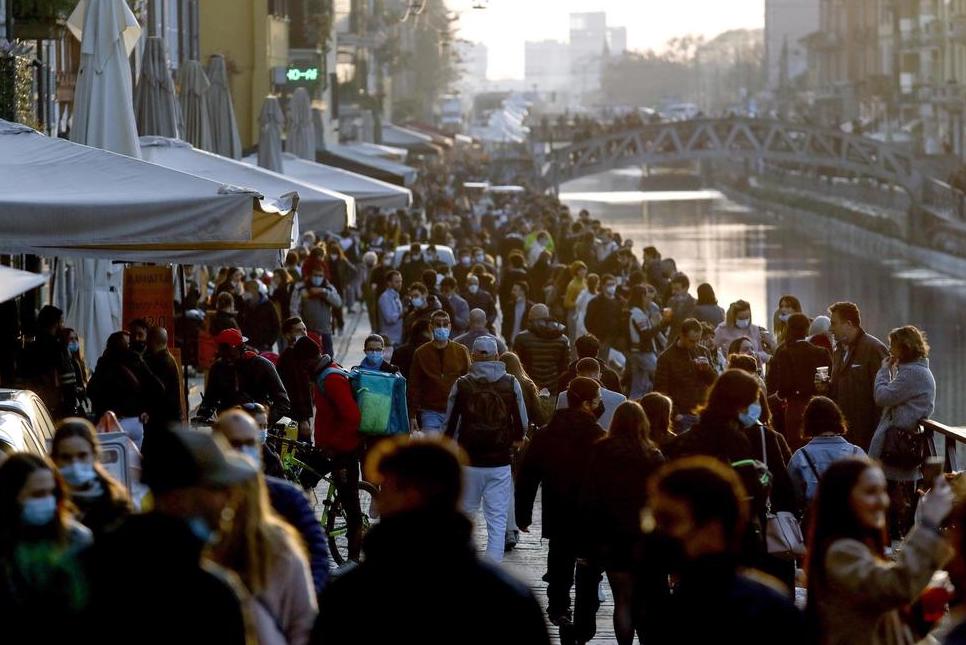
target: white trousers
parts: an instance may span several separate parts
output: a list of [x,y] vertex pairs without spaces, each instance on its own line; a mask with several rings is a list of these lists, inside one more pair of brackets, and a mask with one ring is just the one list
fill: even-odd
[[503,562],[508,510],[512,500],[512,482],[511,467],[507,465],[495,467],[466,467],[466,488],[463,501],[465,512],[473,519],[482,506],[487,532],[486,557],[495,562]]

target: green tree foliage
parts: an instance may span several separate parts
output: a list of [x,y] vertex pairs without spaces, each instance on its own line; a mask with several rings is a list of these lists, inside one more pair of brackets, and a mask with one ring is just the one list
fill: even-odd
[[399,29],[405,31],[399,40],[398,69],[399,82],[394,85],[393,110],[394,118],[401,121],[409,119],[431,120],[433,107],[437,99],[448,91],[452,84],[458,79],[457,56],[453,46],[456,17],[450,14],[443,0],[426,0],[420,13],[411,11],[406,19],[399,24]]

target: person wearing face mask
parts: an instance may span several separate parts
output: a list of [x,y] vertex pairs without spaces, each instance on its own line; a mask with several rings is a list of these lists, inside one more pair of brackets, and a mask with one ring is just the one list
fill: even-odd
[[205,422],[214,414],[245,403],[257,402],[270,406],[272,423],[290,412],[290,399],[274,365],[245,345],[246,338],[236,329],[228,329],[215,338],[218,349],[218,358],[210,370],[202,401],[196,413],[196,420]]
[[294,350],[294,345],[300,337],[307,336],[307,329],[301,318],[293,317],[285,320],[281,327],[281,334],[286,346],[280,355],[277,365],[277,372],[289,397],[290,403],[289,417],[299,424],[299,441],[309,441],[311,436],[311,420],[313,413],[313,408],[310,387],[307,377],[303,372]]
[[324,352],[331,355],[333,351],[332,337],[335,312],[340,309],[344,301],[334,286],[326,277],[324,262],[311,256],[303,266],[303,274],[307,277],[293,289],[289,313],[291,317],[300,317],[306,325],[310,333],[318,338]]
[[604,274],[601,278],[601,293],[590,300],[587,306],[585,321],[587,331],[597,337],[600,343],[600,353],[598,357],[605,363],[609,361],[610,350],[616,346],[619,340],[626,335],[624,324],[627,318],[623,311],[624,307],[623,300],[617,296],[617,281],[612,275]]
[[[803,618],[790,599],[742,567],[741,550],[751,519],[747,491],[735,469],[707,457],[692,457],[665,464],[648,483],[646,508],[643,517],[645,537],[642,547],[644,556],[638,565],[638,580],[651,582],[648,594],[637,604],[642,613],[638,617],[642,641],[658,643],[705,643],[733,639],[752,645],[770,645],[780,633],[782,642],[800,645],[810,642]],[[667,594],[666,580],[669,573],[676,574],[675,594]]]
[[472,250],[464,248],[459,251],[458,262],[453,268],[453,274],[459,285],[465,285],[467,276],[468,276],[472,268]]
[[394,345],[401,343],[404,335],[404,310],[400,295],[403,284],[402,275],[397,271],[391,271],[385,274],[384,289],[378,299],[378,312],[379,322],[378,329],[380,333],[386,335]]
[[773,328],[778,345],[785,342],[787,328],[787,323],[791,315],[797,313],[802,313],[802,306],[800,302],[796,297],[789,295],[783,295],[780,299],[777,307],[773,315]]
[[70,359],[69,365],[71,369],[62,373],[60,379],[65,404],[64,408],[79,416],[88,416],[92,414],[91,404],[87,394],[87,387],[89,375],[80,347],[79,337],[76,331],[70,328],[63,328],[57,335],[66,348]]
[[404,257],[399,269],[402,275],[404,287],[420,280],[424,271],[432,268],[423,258],[422,249],[421,245],[417,243],[413,243],[408,254],[408,259]]
[[[311,573],[311,596],[322,592],[329,578],[329,552],[326,537],[303,491],[288,481],[270,475],[266,472],[264,476],[264,483],[271,509],[277,517],[269,516],[267,521],[282,519],[298,533],[301,544],[308,556],[308,567]],[[239,410],[230,410],[221,414],[212,428],[213,434],[221,437],[235,450],[241,453],[263,468],[264,445],[257,412],[254,419],[250,414]],[[287,568],[300,572],[290,581],[294,592],[291,600],[300,604],[303,611],[313,611],[305,604],[305,571],[298,563],[288,561]],[[287,615],[284,622],[289,626],[299,623],[305,617],[298,618]],[[238,546],[237,541],[242,537],[233,532],[232,536],[236,541],[228,550]],[[290,559],[290,555],[283,547],[278,554]],[[273,612],[278,610],[277,601],[271,603]],[[260,631],[265,630],[267,626],[263,623],[257,625]],[[278,576],[279,571],[273,571],[267,578]],[[230,566],[232,562],[224,562],[225,566]],[[274,547],[281,546],[275,541]],[[223,551],[216,555],[224,556]],[[269,542],[274,542],[269,535]]]
[[424,344],[415,351],[407,380],[409,411],[415,425],[428,433],[441,433],[443,429],[449,393],[457,379],[468,372],[470,365],[470,354],[463,345],[450,340],[451,322],[448,313],[437,309],[430,317],[432,337],[432,342]]
[[131,349],[137,353],[143,356],[147,345],[147,337],[149,326],[145,320],[139,318],[132,321],[129,326],[130,342]]
[[42,457],[27,453],[14,453],[0,465],[0,541],[0,617],[3,621],[3,637],[6,642],[28,642],[35,640],[66,642],[77,636],[77,630],[82,622],[80,611],[83,605],[85,588],[83,576],[77,565],[77,555],[93,542],[91,531],[71,517],[71,507],[63,481],[49,461]]
[[394,347],[390,363],[399,368],[399,372],[405,377],[408,378],[412,364],[414,354],[417,349],[423,345],[430,342],[433,338],[431,323],[429,319],[420,319],[415,321],[409,329],[409,342],[398,346]]
[[830,331],[831,325],[831,321],[829,317],[824,315],[817,315],[811,322],[808,332],[808,341],[812,344],[825,349],[832,355],[834,348],[833,339]]
[[78,511],[77,519],[93,532],[96,537],[128,516],[132,510],[131,499],[123,485],[108,474],[99,461],[99,444],[95,428],[88,420],[77,418],[67,418],[57,424],[51,447],[51,456],[66,484],[70,500]]
[[418,320],[428,320],[434,310],[430,305],[430,297],[429,290],[424,283],[417,281],[410,285],[408,294],[409,298],[409,309],[403,320],[403,341],[409,340],[406,330],[411,329],[413,324]]
[[475,247],[472,249],[473,255],[473,262],[474,266],[482,266],[485,268],[486,272],[492,275],[497,275],[497,271],[495,265],[488,258],[485,251],[482,247]]
[[[345,306],[351,310],[355,303],[355,295],[352,286],[356,278],[357,270],[353,264],[347,258],[339,242],[331,241],[326,244],[326,253],[324,261],[324,272]],[[342,306],[333,305],[333,323],[336,331],[341,331],[344,327],[344,315]]]
[[518,334],[526,329],[527,315],[535,303],[529,299],[529,286],[527,282],[521,280],[512,285],[509,299],[503,308],[502,335],[511,345]]
[[688,292],[690,285],[688,276],[678,271],[672,277],[670,283],[670,297],[667,302],[667,306],[671,311],[671,324],[668,337],[669,342],[674,342],[680,332],[681,323],[688,318],[695,317],[696,300]]
[[79,634],[81,641],[113,644],[130,643],[131,634],[145,634],[146,639],[156,643],[175,643],[186,639],[184,624],[192,625],[189,640],[247,645],[255,640],[249,594],[236,577],[207,557],[206,549],[230,531],[238,500],[233,497],[231,488],[258,476],[252,462],[232,452],[222,438],[198,431],[177,429],[161,432],[155,439],[154,449],[143,457],[142,481],[150,488],[154,502],[152,511],[128,516],[119,526],[101,535],[83,561],[90,585],[91,599],[85,610],[85,632]]
[[470,309],[466,300],[458,293],[456,280],[451,276],[445,276],[440,283],[440,299],[445,308],[452,316],[454,334],[462,334],[467,330],[469,323],[469,313]]
[[140,450],[144,438],[144,424],[150,421],[150,413],[157,401],[164,398],[164,385],[150,370],[141,356],[130,348],[130,335],[122,331],[111,334],[107,340],[105,352],[100,358],[87,388],[93,405],[95,417],[99,418],[109,411],[114,412],[124,430]]
[[359,367],[370,370],[391,373],[397,373],[400,371],[398,367],[385,360],[385,342],[382,336],[375,334],[371,334],[364,340],[364,357]]
[[242,332],[249,338],[250,345],[260,352],[268,352],[272,350],[279,336],[280,330],[280,323],[278,314],[274,306],[267,296],[260,291],[259,282],[255,280],[250,280],[245,282],[243,295],[244,305],[239,317]]
[[481,288],[480,284],[480,280],[477,275],[471,274],[466,279],[466,291],[462,294],[470,309],[481,309],[486,313],[487,325],[492,331],[497,312],[494,298],[490,293]]
[[731,304],[727,312],[725,321],[718,325],[715,331],[715,344],[723,352],[729,353],[731,344],[738,338],[747,337],[751,343],[754,354],[760,365],[764,366],[769,361],[777,346],[772,336],[767,330],[752,323],[750,304],[742,299]]
[[68,353],[64,344],[57,339],[63,328],[63,312],[57,307],[46,305],[38,312],[36,322],[36,337],[32,342],[28,343],[18,361],[18,375],[44,402],[55,419],[77,413],[74,407],[76,400],[73,384],[69,389],[61,387],[62,376],[73,371]]
[[[547,612],[550,622],[561,627],[561,641],[568,631],[575,630],[577,634],[586,633],[594,621],[599,604],[597,592],[601,573],[591,567],[577,567],[577,556],[582,528],[575,511],[594,445],[606,435],[598,420],[604,411],[598,382],[585,377],[576,377],[567,388],[568,408],[556,410],[548,424],[535,432],[519,466],[516,482],[516,520],[520,531],[529,532],[537,488],[542,485],[542,537],[549,540],[547,560],[548,601]],[[576,567],[576,598],[572,612],[570,592],[575,583]]]
[[888,557],[887,514],[890,503],[885,475],[877,464],[866,458],[855,457],[834,461],[823,474],[813,506],[811,537],[806,568],[808,583],[808,616],[812,633],[821,634],[822,642],[831,645],[861,645],[910,644],[919,642],[907,623],[908,608],[926,588],[935,573],[953,557],[953,551],[939,530],[954,504],[954,494],[945,478],[940,474],[920,501],[917,523],[905,537],[902,548]]

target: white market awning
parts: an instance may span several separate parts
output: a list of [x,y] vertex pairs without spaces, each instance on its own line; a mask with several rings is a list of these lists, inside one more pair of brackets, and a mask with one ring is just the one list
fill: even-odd
[[377,157],[368,156],[357,151],[348,146],[332,144],[318,151],[318,161],[326,165],[330,165],[402,186],[411,186],[415,181],[418,172],[415,168]]

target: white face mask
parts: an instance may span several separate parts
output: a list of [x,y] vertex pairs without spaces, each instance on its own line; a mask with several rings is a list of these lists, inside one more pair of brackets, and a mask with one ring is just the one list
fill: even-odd
[[469,285],[468,289],[471,294],[477,294],[479,290],[479,286],[474,284],[470,284],[472,285]]
[[748,328],[750,325],[750,319],[736,319],[735,323],[737,328],[744,329]]
[[607,295],[612,297],[615,295],[616,291],[616,286],[608,286],[604,288]]

